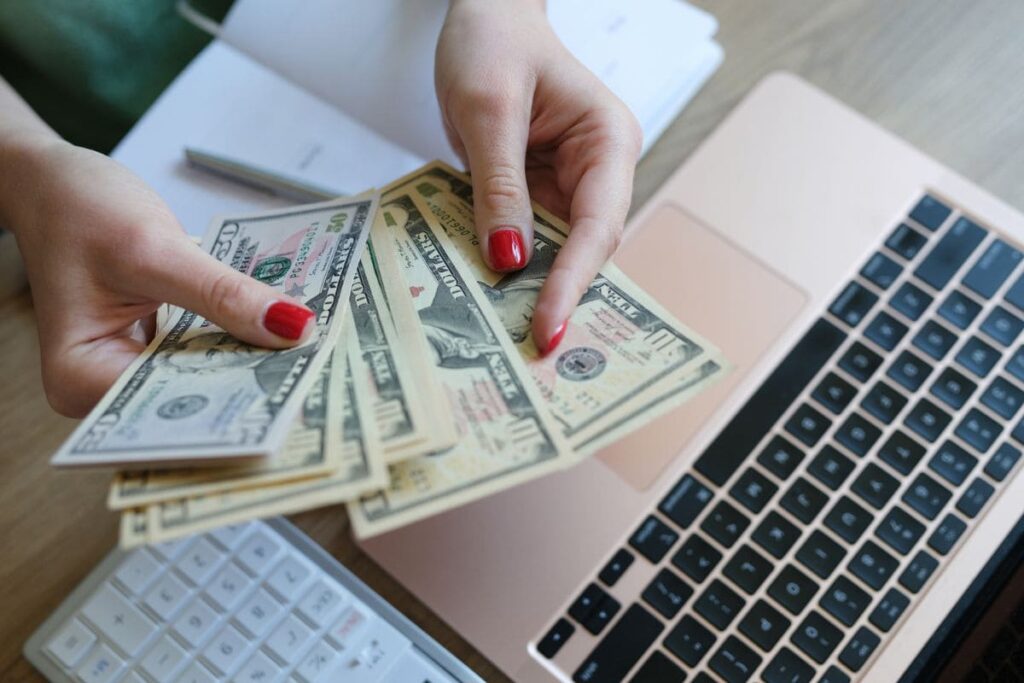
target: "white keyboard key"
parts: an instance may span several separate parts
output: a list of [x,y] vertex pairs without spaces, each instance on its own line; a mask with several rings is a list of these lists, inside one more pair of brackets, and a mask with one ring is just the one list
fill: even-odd
[[181,538],[152,545],[148,547],[155,552],[167,562],[174,562],[195,537],[191,536]]
[[380,680],[384,673],[393,666],[397,659],[411,648],[411,642],[391,625],[379,619],[375,619],[356,654],[359,665],[354,667],[349,664],[346,669],[345,676],[347,682],[360,683]]
[[347,597],[339,586],[329,583],[323,579],[318,579],[300,602],[298,608],[300,613],[318,628],[322,627],[329,623],[337,614],[346,601]]
[[170,621],[189,598],[191,591],[185,584],[172,573],[168,572],[161,576],[145,597],[144,604],[151,609],[164,621]]
[[138,673],[134,670],[128,672],[125,678],[121,679],[118,683],[147,683],[147,681]]
[[164,635],[142,659],[141,667],[145,673],[159,683],[170,683],[176,679],[175,674],[186,662],[186,652],[169,637]]
[[338,658],[337,652],[323,642],[317,642],[309,653],[304,656],[294,672],[300,679],[308,683],[313,683],[320,680],[327,680],[331,673]]
[[236,621],[247,631],[257,638],[263,638],[281,613],[283,608],[267,591],[261,588],[254,593],[240,610],[235,614]]
[[268,657],[261,652],[257,651],[235,676],[232,680],[238,683],[272,683],[281,677],[281,669]]
[[160,572],[162,568],[159,562],[151,553],[144,549],[140,549],[132,552],[128,555],[118,568],[115,575],[119,582],[133,595],[139,596],[143,594]]
[[282,549],[280,542],[271,537],[265,530],[256,530],[241,547],[237,554],[237,560],[246,570],[255,575],[262,576],[273,565]]
[[118,656],[104,643],[95,648],[76,673],[83,683],[106,683],[115,679],[120,673],[124,667],[124,661]]
[[250,529],[256,525],[244,523],[242,524],[235,524],[221,527],[210,532],[209,535],[230,551],[234,551]]
[[203,600],[197,597],[188,604],[177,619],[174,625],[174,630],[190,647],[197,648],[205,642],[218,622],[218,617],[215,611]]
[[206,588],[206,593],[215,605],[224,611],[233,611],[241,601],[254,582],[234,563],[228,563],[210,583]]
[[210,642],[203,652],[203,656],[216,672],[224,676],[228,675],[241,664],[249,648],[249,643],[235,627],[228,625]]
[[90,649],[97,640],[97,636],[78,619],[73,619],[64,625],[54,638],[47,645],[48,652],[58,661],[68,668],[73,669]]
[[335,624],[324,635],[330,643],[342,651],[350,649],[360,640],[365,630],[369,627],[372,617],[363,605],[354,604],[345,610]]
[[392,667],[385,672],[387,681],[399,681],[439,683],[458,683],[455,679],[421,655],[415,649],[411,648],[401,655]]
[[291,603],[298,599],[301,591],[312,575],[312,571],[308,564],[293,555],[288,555],[274,569],[267,580],[267,585],[287,602]]
[[102,634],[130,657],[136,656],[144,645],[157,630],[156,625],[122,595],[108,583],[104,583],[102,587],[87,601],[83,608],[82,613]]
[[179,679],[179,683],[216,683],[217,677],[208,670],[208,669],[198,662],[193,662],[182,674]]
[[221,551],[205,538],[200,538],[181,555],[176,566],[185,576],[195,584],[200,585],[204,584],[207,580],[219,566],[224,557]]
[[305,650],[313,636],[313,632],[300,620],[294,615],[289,614],[281,623],[266,641],[266,647],[279,659],[290,665],[296,662],[299,657]]

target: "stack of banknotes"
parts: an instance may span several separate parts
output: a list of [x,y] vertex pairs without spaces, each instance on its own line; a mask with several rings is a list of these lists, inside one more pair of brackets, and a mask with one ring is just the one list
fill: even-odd
[[163,310],[156,338],[53,457],[56,465],[119,467],[109,492],[109,507],[122,512],[121,541],[126,546],[163,541],[239,521],[345,503],[356,535],[365,537],[394,529],[576,463],[683,402],[722,376],[729,365],[712,344],[679,321],[609,262],[584,294],[555,353],[541,357],[531,339],[530,325],[537,294],[568,232],[564,222],[535,206],[534,253],[526,269],[509,275],[492,272],[479,254],[469,177],[437,161],[376,192],[256,215],[215,219],[200,247],[228,265],[304,302],[315,312],[316,332],[306,345],[278,352],[247,346],[191,311]]

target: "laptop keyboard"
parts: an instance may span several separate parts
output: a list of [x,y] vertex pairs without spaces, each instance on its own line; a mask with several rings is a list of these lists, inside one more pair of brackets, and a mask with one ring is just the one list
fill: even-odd
[[[944,202],[926,195],[892,232],[685,475],[673,487],[537,645],[542,656],[552,658],[580,627],[601,637],[573,674],[576,683],[631,681],[713,680],[800,683],[813,680],[853,681],[952,554],[1016,467],[1024,440],[1024,420],[1017,422],[1024,397],[1024,348],[1016,344],[1024,326],[1024,277],[1021,252]],[[631,603],[622,604],[606,590],[641,562],[658,566],[653,580]]]

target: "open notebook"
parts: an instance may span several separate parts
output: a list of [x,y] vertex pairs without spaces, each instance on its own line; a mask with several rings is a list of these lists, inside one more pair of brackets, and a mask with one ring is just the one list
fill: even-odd
[[[182,152],[185,145],[346,195],[381,185],[436,157],[459,165],[445,139],[433,87],[434,49],[447,6],[446,0],[307,0],[297,4],[272,0],[237,0],[213,40],[172,84],[112,154],[157,188],[190,234],[201,234],[212,215],[284,205],[288,201],[187,166]],[[723,58],[721,48],[711,40],[717,27],[714,17],[678,0],[549,0],[548,13],[555,30],[570,50],[628,104],[641,123],[647,149],[713,72]]]

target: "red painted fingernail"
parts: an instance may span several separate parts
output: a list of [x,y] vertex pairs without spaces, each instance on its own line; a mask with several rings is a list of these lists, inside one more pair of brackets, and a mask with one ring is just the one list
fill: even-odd
[[289,302],[279,301],[269,306],[264,316],[263,324],[266,329],[277,336],[290,340],[298,340],[314,316],[313,312],[307,308]]
[[525,266],[525,252],[521,235],[516,228],[501,228],[491,233],[488,240],[488,248],[492,267],[498,271],[509,271],[518,270]]
[[561,342],[565,334],[567,327],[567,321],[561,324],[555,331],[544,350],[542,355],[547,355],[553,351]]

